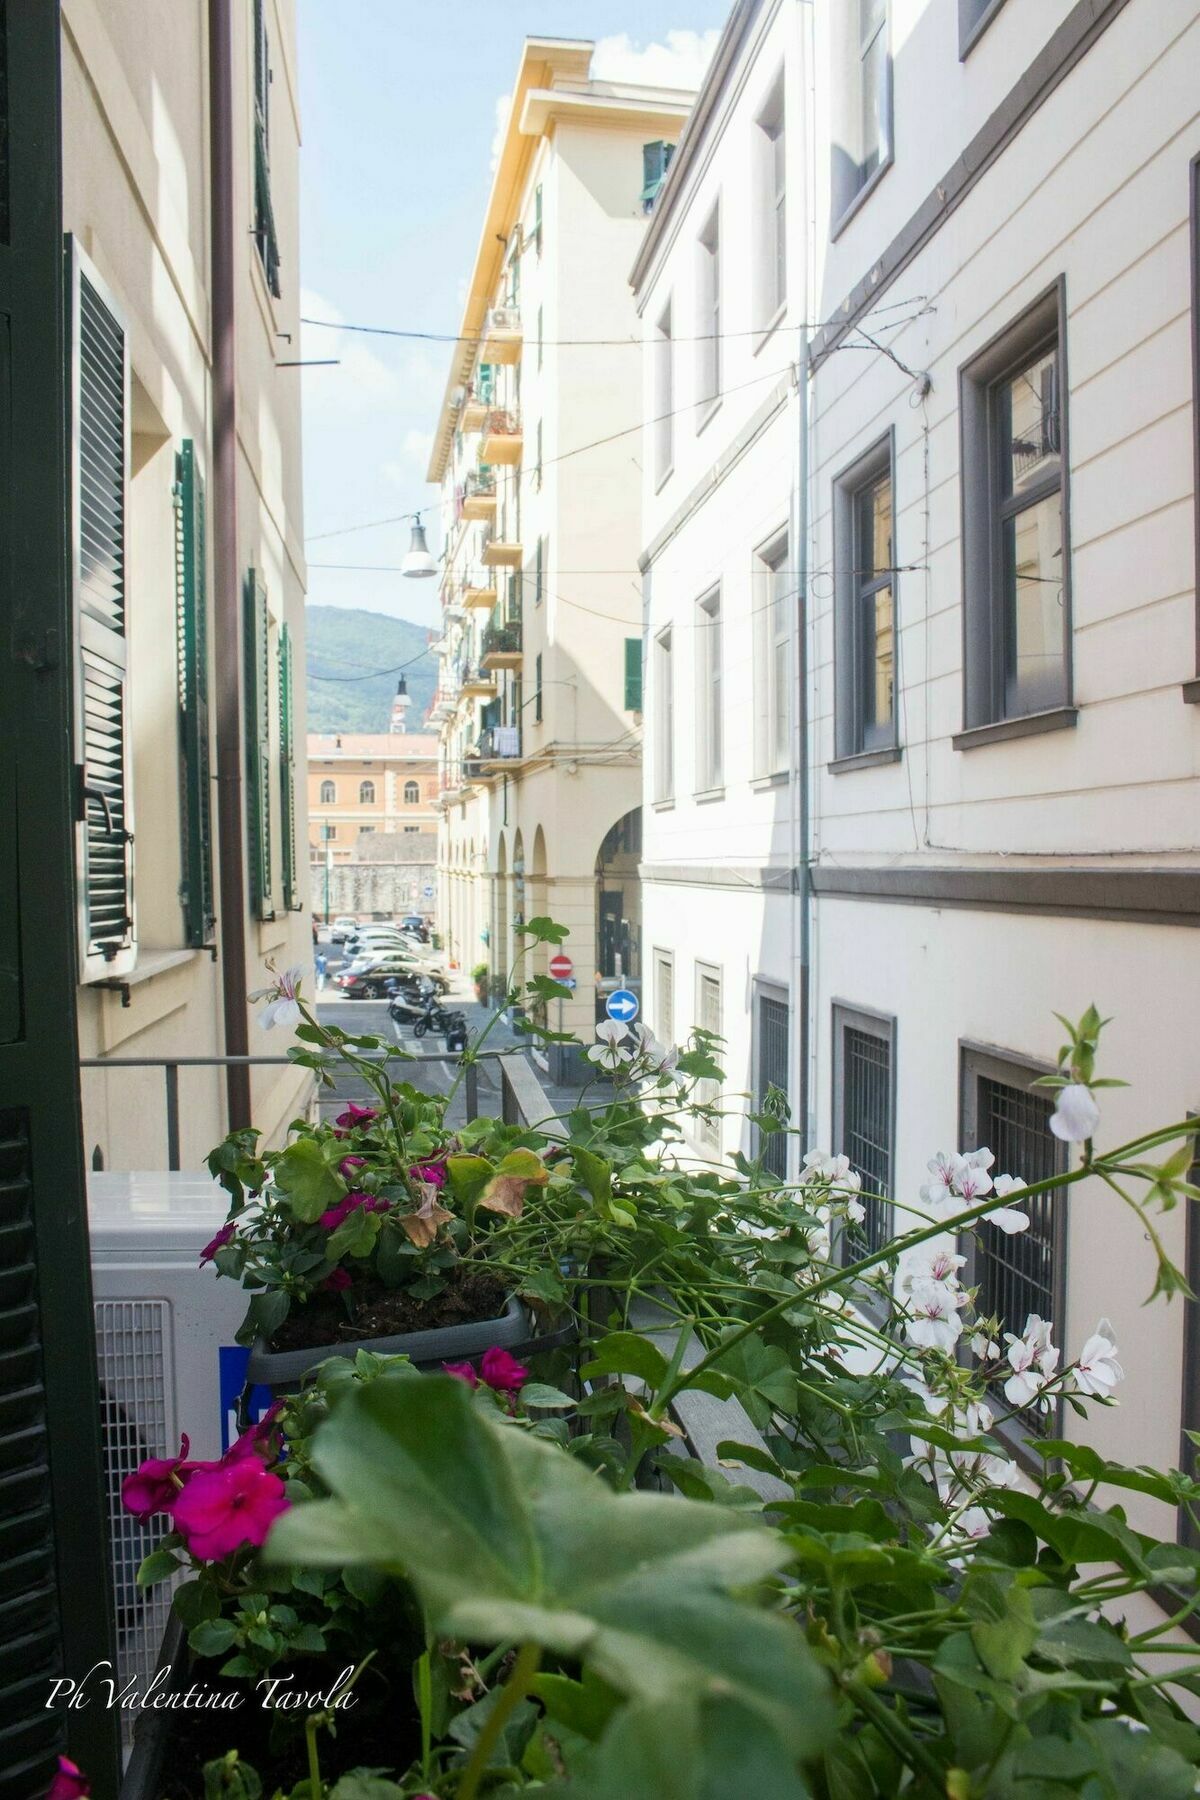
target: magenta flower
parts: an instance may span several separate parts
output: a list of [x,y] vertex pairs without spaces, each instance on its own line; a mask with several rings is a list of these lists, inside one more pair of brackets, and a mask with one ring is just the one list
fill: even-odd
[[417,1180],[439,1188],[445,1185],[446,1179],[446,1170],[443,1162],[430,1162],[412,1166],[409,1170],[409,1175]]
[[321,1290],[333,1292],[341,1292],[351,1287],[351,1277],[345,1269],[339,1268],[332,1271],[320,1284]]
[[335,1229],[355,1211],[361,1208],[369,1212],[387,1211],[389,1203],[382,1198],[359,1191],[351,1193],[321,1215],[318,1222],[324,1228],[330,1231]]
[[342,1159],[339,1165],[339,1171],[343,1177],[348,1180],[353,1178],[356,1170],[366,1166],[366,1158],[359,1155],[348,1155]]
[[236,1232],[236,1221],[229,1221],[219,1229],[217,1233],[203,1249],[200,1254],[200,1266],[202,1267],[213,1260],[217,1251],[230,1242]]
[[190,1439],[183,1433],[178,1458],[151,1458],[143,1461],[135,1472],[125,1477],[121,1490],[123,1507],[144,1522],[154,1514],[171,1509],[180,1491],[180,1485],[193,1470],[207,1465],[187,1461]]
[[472,1364],[466,1360],[462,1362],[443,1362],[442,1367],[444,1372],[467,1383],[470,1388],[475,1389],[478,1384],[478,1375]]
[[279,1398],[259,1419],[240,1435],[221,1460],[221,1466],[225,1466],[249,1456],[258,1455],[267,1463],[273,1461],[279,1452],[282,1435],[277,1422],[286,1401]]
[[281,1478],[268,1471],[256,1455],[242,1455],[234,1460],[195,1471],[173,1505],[174,1524],[183,1536],[188,1550],[203,1561],[219,1561],[243,1546],[261,1547],[275,1519],[290,1506]]
[[493,1347],[484,1352],[481,1362],[481,1373],[483,1381],[497,1393],[516,1394],[529,1378],[529,1370],[519,1363],[503,1348]]
[[335,1120],[336,1125],[346,1131],[368,1124],[378,1116],[377,1110],[358,1106],[355,1102],[349,1102],[345,1110]]
[[57,1772],[45,1800],[83,1800],[92,1793],[90,1784],[74,1762],[64,1756],[59,1756]]

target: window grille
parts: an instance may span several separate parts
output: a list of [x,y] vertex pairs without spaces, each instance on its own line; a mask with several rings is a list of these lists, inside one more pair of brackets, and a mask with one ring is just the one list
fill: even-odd
[[894,1023],[837,1006],[834,1013],[834,1153],[846,1155],[861,1179],[861,1198],[867,1214],[860,1224],[846,1226],[841,1238],[843,1262],[850,1263],[883,1248],[894,1235],[891,1199],[893,1184],[894,1138]]
[[[697,965],[697,1006],[699,1027],[719,1038],[721,1032],[721,977],[717,970]],[[721,1119],[715,1115],[710,1118],[701,1117],[697,1123],[697,1137],[703,1143],[719,1150],[721,1142]],[[705,1078],[696,1083],[695,1098],[703,1106],[717,1106],[720,1100],[720,1084],[714,1080]],[[719,1044],[715,1054],[721,1054]]]
[[[756,1064],[756,1111],[764,1111],[772,1087],[787,1095],[789,1084],[789,1010],[787,1001],[764,994],[758,997],[758,1038]],[[780,1131],[760,1135],[760,1151],[763,1167],[781,1181],[787,1179],[788,1141],[787,1133]]]

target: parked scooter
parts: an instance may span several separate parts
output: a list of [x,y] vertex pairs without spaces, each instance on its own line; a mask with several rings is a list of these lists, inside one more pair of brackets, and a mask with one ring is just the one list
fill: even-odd
[[437,987],[430,977],[420,976],[413,978],[394,978],[389,984],[390,996],[388,1010],[389,1018],[397,1024],[415,1025],[425,1014],[430,1004],[437,999]]
[[459,1027],[465,1034],[466,1026],[466,1015],[458,1009],[446,1009],[439,1001],[430,1000],[422,1016],[416,1020],[413,1026],[414,1034],[417,1038],[422,1038],[429,1032],[447,1036],[457,1033]]

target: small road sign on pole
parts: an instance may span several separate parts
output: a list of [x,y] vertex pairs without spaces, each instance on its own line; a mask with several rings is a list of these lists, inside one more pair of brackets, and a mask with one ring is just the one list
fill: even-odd
[[619,988],[609,994],[606,1001],[606,1010],[609,1017],[622,1023],[630,1023],[638,1015],[639,1003],[637,996],[629,989]]
[[548,970],[551,978],[558,981],[563,981],[573,975],[574,967],[572,959],[564,953],[557,953],[549,959]]

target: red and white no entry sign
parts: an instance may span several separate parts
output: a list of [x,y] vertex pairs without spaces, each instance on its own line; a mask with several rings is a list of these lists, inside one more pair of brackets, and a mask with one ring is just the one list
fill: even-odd
[[548,966],[550,976],[556,980],[564,980],[572,975],[574,966],[571,958],[562,952],[551,957]]

